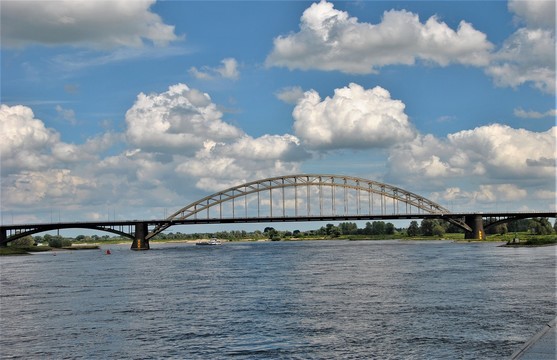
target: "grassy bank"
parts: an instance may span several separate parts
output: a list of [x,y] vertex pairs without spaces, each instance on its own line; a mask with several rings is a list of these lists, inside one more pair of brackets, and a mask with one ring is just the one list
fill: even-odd
[[29,255],[29,253],[26,248],[8,247],[2,247],[4,248],[0,248],[0,256],[13,255]]
[[33,252],[43,252],[52,250],[52,248],[45,246],[22,247],[16,247],[12,246],[10,247],[4,247],[0,248],[0,256],[9,255],[27,255]]
[[[519,233],[508,233],[500,235],[499,234],[493,235],[488,235],[488,240],[493,241],[503,242],[507,243],[512,246],[537,246],[557,244],[557,235],[553,234],[547,235],[536,235],[524,232]],[[516,239],[516,242],[512,242]]]
[[67,247],[59,248],[54,248],[47,246],[18,247],[12,246],[0,248],[0,256],[15,255],[28,255],[31,253],[43,252],[57,250],[68,250],[72,251],[77,250],[89,250],[98,249],[101,247],[95,244],[85,244],[81,245],[75,245]]

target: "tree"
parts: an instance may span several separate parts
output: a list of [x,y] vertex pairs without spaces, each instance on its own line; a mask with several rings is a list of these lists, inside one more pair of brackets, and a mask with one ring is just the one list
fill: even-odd
[[326,227],[326,233],[328,236],[335,237],[339,237],[341,233],[340,229],[332,224],[327,224]]
[[425,236],[432,236],[433,234],[433,229],[436,224],[436,221],[432,219],[423,219],[421,223],[420,230],[421,234]]
[[31,247],[35,245],[35,243],[34,239],[30,236],[27,236],[20,238],[10,242],[11,246],[21,248],[26,248]]
[[389,222],[385,224],[385,233],[388,235],[393,235],[395,233],[395,229],[394,224],[393,224]]
[[57,236],[53,236],[49,238],[48,243],[50,247],[57,248],[68,247],[72,245],[71,241],[62,237],[58,235]]
[[540,235],[546,235],[551,234],[553,230],[551,225],[547,218],[534,218],[529,221],[528,227],[532,233]]
[[432,231],[432,235],[436,236],[440,236],[439,237],[444,235],[445,231],[444,227],[440,224],[438,223],[434,225]]
[[445,232],[448,233],[463,233],[464,231],[465,230],[456,225],[449,222],[445,222]]
[[276,230],[272,227],[266,227],[263,232],[267,237],[269,239],[273,241],[279,240],[280,238],[280,236],[277,230]]
[[386,233],[386,227],[384,222],[382,221],[374,221],[371,225],[371,231],[372,235],[382,235]]
[[415,236],[419,235],[419,231],[420,231],[417,221],[411,221],[411,222],[407,230],[407,235],[412,237]]
[[486,229],[485,230],[486,234],[498,234],[502,235],[508,233],[507,224],[498,224],[500,225],[493,226]]
[[365,227],[362,232],[363,232],[363,234],[367,235],[371,235],[372,233],[372,224],[370,222],[366,222]]
[[358,228],[356,223],[350,222],[342,222],[344,223],[340,223],[338,227],[342,235],[354,235],[358,233]]
[[507,228],[509,232],[521,232],[528,231],[529,229],[529,222],[531,222],[527,219],[522,219],[518,220],[512,221],[507,224]]

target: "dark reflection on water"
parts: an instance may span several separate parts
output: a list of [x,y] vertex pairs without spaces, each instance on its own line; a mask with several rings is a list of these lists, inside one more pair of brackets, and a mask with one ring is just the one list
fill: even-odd
[[446,359],[506,358],[543,325],[555,316],[555,269],[556,255],[554,247],[511,249],[476,243],[370,241],[240,243],[211,247],[176,244],[154,244],[155,250],[134,253],[126,246],[109,246],[113,255],[106,255],[101,251],[84,251],[1,258],[0,319],[0,354],[2,359],[21,358],[122,358],[135,359],[164,358],[290,358],[321,359],[325,358]]

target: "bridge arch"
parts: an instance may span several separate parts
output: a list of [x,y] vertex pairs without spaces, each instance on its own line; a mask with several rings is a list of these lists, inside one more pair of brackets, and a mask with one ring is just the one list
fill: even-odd
[[491,216],[486,218],[484,224],[484,229],[486,230],[492,227],[499,226],[497,225],[507,224],[517,220],[530,219],[538,217],[539,213],[533,213],[531,214],[527,213],[516,214],[503,216]]
[[[157,225],[147,236],[148,240],[177,222],[192,219],[229,218],[258,219],[284,217],[318,217],[354,214],[359,215],[439,214],[440,218],[444,214],[450,214],[449,210],[430,200],[414,193],[392,185],[357,177],[337,175],[306,174],[273,177],[241,184],[207,196],[180,209],[168,217],[166,223]],[[462,222],[446,219],[462,227]],[[222,208],[228,205],[228,212]]]
[[114,228],[102,226],[95,226],[93,225],[89,226],[82,224],[77,225],[73,224],[49,224],[47,225],[43,225],[32,227],[15,232],[6,238],[6,243],[28,236],[40,233],[54,230],[71,229],[86,229],[95,230],[112,233],[118,235],[129,238],[135,239],[134,234],[130,232],[126,232],[122,230],[119,230]]

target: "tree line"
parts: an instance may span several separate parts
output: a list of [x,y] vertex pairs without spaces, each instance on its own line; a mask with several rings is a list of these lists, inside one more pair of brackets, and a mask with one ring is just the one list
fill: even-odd
[[[237,230],[202,233],[183,233],[179,232],[161,233],[155,236],[154,240],[192,240],[215,237],[232,241],[245,239],[258,240],[270,239],[275,240],[294,238],[309,238],[313,237],[330,238],[338,238],[344,236],[378,236],[385,235],[392,236],[397,234],[410,237],[423,236],[442,236],[446,233],[463,233],[462,229],[446,221],[435,219],[423,219],[420,223],[412,220],[407,228],[396,228],[393,223],[381,221],[366,222],[362,229],[355,222],[342,222],[337,225],[327,224],[318,229],[303,231],[298,230],[290,231],[283,231],[277,230],[272,227],[265,227],[263,231],[259,230],[251,231]],[[105,241],[113,241],[130,240],[119,236],[114,237],[93,235],[89,236],[79,235],[74,238],[64,237],[57,235],[46,234],[42,236],[28,236],[11,242],[11,246],[28,247],[41,244],[56,248],[70,246],[75,242],[81,243]],[[504,234],[510,232],[526,232],[537,235],[546,235],[557,233],[557,220],[553,227],[547,218],[533,218],[514,221],[486,228],[486,234]],[[486,219],[484,225],[492,221],[492,219]]]

